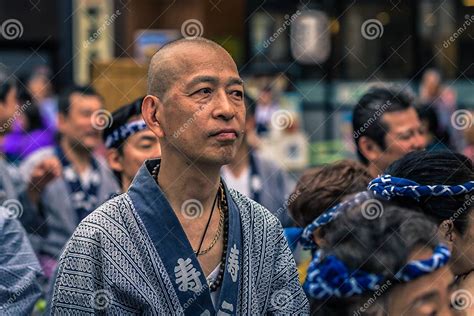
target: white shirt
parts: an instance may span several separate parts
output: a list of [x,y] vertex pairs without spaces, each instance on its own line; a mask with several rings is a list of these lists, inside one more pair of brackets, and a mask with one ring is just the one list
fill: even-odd
[[250,196],[250,168],[246,167],[237,178],[229,169],[226,165],[221,170],[222,176],[228,187],[236,190],[248,197]]

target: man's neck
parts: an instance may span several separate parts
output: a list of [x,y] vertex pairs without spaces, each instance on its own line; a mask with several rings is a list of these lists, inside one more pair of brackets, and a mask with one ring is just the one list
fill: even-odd
[[127,177],[123,175],[121,177],[121,181],[122,193],[127,192],[128,189],[130,185],[132,180]]
[[[203,207],[202,215],[206,216],[211,209],[219,186],[220,178],[220,166],[200,166],[189,161],[184,157],[180,155],[179,156],[163,154],[158,175],[158,182],[161,189],[164,193],[173,209],[177,213],[181,212],[181,208],[185,202],[191,199],[195,199],[202,203]],[[177,214],[179,218],[181,214]]]
[[247,143],[245,139],[236,154],[236,155],[233,160],[230,164],[226,165],[226,168],[231,172],[234,177],[239,177],[242,173],[242,172],[248,168],[250,164],[249,157],[250,148]]
[[76,172],[80,174],[89,168],[90,164],[91,154],[88,150],[79,146],[72,146],[70,142],[66,137],[62,137],[60,141],[60,146],[63,151],[66,158],[71,164]]

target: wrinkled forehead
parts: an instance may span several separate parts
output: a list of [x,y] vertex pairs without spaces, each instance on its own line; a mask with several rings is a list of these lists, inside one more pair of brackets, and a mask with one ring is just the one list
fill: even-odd
[[185,81],[190,80],[194,77],[200,75],[207,75],[225,78],[230,77],[230,76],[239,78],[239,75],[236,64],[229,54],[223,49],[218,49],[194,45],[190,45],[189,49],[185,50],[181,50],[175,54],[172,58],[176,75]]

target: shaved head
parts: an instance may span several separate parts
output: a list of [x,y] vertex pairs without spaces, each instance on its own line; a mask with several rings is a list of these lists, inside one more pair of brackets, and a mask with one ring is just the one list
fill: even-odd
[[150,64],[148,72],[148,94],[155,95],[162,100],[169,89],[181,76],[187,72],[191,61],[186,57],[187,53],[198,50],[209,50],[221,54],[227,55],[230,60],[234,63],[232,58],[224,48],[218,44],[210,40],[203,38],[196,38],[192,39],[182,39],[168,43],[158,50],[152,58]]

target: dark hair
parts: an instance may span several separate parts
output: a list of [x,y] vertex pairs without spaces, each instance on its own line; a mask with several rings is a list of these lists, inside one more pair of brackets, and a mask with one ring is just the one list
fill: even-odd
[[304,172],[298,182],[293,195],[297,197],[289,203],[288,208],[290,215],[296,223],[302,226],[306,226],[322,213],[340,202],[346,196],[357,192],[364,191],[372,178],[365,167],[358,162],[350,160],[343,160],[334,163],[310,169]]
[[58,113],[60,113],[64,115],[68,115],[70,108],[70,99],[71,95],[77,93],[86,96],[96,96],[100,98],[102,100],[102,96],[98,94],[95,89],[89,86],[72,86],[64,91],[59,97],[58,104]]
[[358,158],[365,164],[368,164],[368,159],[360,152],[359,143],[360,137],[364,136],[369,138],[383,149],[386,147],[385,141],[385,137],[388,127],[383,121],[383,113],[402,111],[412,107],[414,102],[412,96],[406,91],[400,88],[391,86],[393,87],[374,87],[370,89],[363,95],[355,106],[352,117],[353,131],[353,137],[356,145]]
[[0,102],[5,102],[8,94],[12,89],[16,87],[16,83],[14,80],[8,79],[4,81],[0,81]]
[[428,122],[428,132],[434,136],[434,143],[442,143],[450,148],[450,137],[449,133],[440,126],[437,112],[432,104],[423,104],[417,107],[417,112],[420,120]]
[[28,132],[35,130],[44,128],[44,125],[42,117],[41,112],[38,106],[33,100],[31,95],[28,90],[24,84],[18,84],[18,100],[22,107],[25,107],[24,113],[27,122],[25,130]]
[[[395,177],[404,178],[414,181],[421,185],[458,185],[463,184],[474,179],[474,173],[472,161],[468,158],[461,154],[448,151],[414,151],[393,163],[386,169],[385,173]],[[466,195],[462,194],[457,196],[439,197],[432,196],[423,198],[418,202],[412,199],[405,197],[394,198],[393,200],[403,206],[415,206],[439,224],[445,220],[452,219],[454,223],[454,227],[462,234],[466,231],[468,224],[470,204],[466,206],[466,202],[473,198],[472,194]]]
[[[333,254],[351,270],[362,270],[366,272],[383,275],[387,280],[394,279],[396,273],[406,264],[411,253],[419,247],[428,247],[434,249],[438,243],[436,235],[436,225],[424,215],[418,212],[403,208],[393,203],[375,198],[354,206],[339,216],[332,222],[323,227],[325,244],[321,246],[325,253]],[[367,302],[366,297],[372,297],[372,293],[366,293],[360,296],[347,299],[341,298],[333,298],[327,302],[313,301],[313,309],[318,310],[318,314],[325,315],[352,315],[353,311],[359,307],[362,302]],[[367,216],[365,208],[369,208],[368,203],[372,203],[378,207],[380,216]],[[390,289],[380,298],[389,293]]]
[[[136,116],[140,116],[142,112],[141,107],[144,97],[141,97],[129,104],[124,105],[119,108],[112,113],[112,124],[106,127],[103,131],[103,141],[105,142],[107,138],[113,131],[122,126],[128,123],[130,119]],[[124,140],[118,142],[115,147],[120,155],[123,156],[123,144]],[[120,185],[121,185],[121,176],[120,172],[113,171],[114,174]]]

